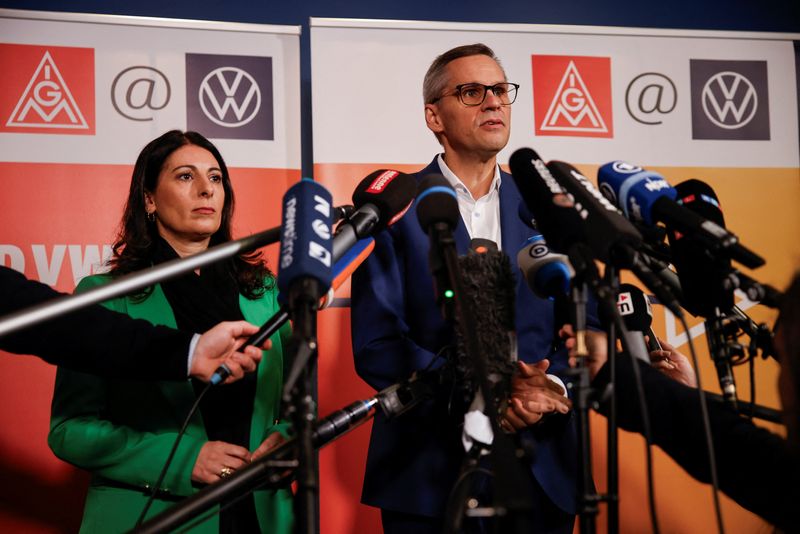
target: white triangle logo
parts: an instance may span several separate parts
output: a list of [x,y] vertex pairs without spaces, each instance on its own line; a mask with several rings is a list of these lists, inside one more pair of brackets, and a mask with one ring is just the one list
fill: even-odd
[[608,129],[591,96],[574,62],[570,60],[539,130],[546,131],[596,132],[607,133]]
[[88,129],[89,127],[52,57],[47,50],[5,125],[9,127],[29,127],[71,129]]

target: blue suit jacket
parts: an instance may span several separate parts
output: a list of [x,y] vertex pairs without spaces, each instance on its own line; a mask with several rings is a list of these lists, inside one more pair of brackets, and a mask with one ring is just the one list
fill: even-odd
[[[415,371],[426,368],[440,349],[451,342],[452,331],[445,323],[434,301],[433,283],[428,266],[429,237],[422,231],[414,207],[393,226],[376,237],[376,249],[352,277],[352,337],[356,371],[365,381],[378,390],[407,378]],[[448,495],[456,480],[464,454],[460,439],[460,421],[448,414],[446,394],[389,422],[379,412],[373,424],[361,502],[385,509],[437,517],[443,515]],[[566,351],[551,353],[554,335],[553,303],[533,296],[516,265],[515,256],[532,232],[519,218],[517,209],[522,198],[510,174],[502,172],[500,191],[502,250],[511,257],[516,279],[516,321],[520,359],[531,363],[550,357],[550,373],[558,374],[567,367]],[[572,421],[549,432],[532,431],[536,440],[535,457],[532,464],[533,475],[553,502],[567,513],[575,513],[576,445]],[[461,220],[455,234],[458,254],[466,254],[471,239]],[[416,175],[417,180],[430,173],[441,173],[435,158],[432,163]]]

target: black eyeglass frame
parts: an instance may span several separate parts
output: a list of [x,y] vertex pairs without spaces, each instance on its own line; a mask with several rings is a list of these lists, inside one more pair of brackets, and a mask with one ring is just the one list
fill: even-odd
[[[456,96],[462,104],[469,107],[481,106],[485,100],[489,90],[490,90],[494,93],[495,88],[500,85],[508,85],[513,87],[513,99],[507,104],[501,103],[502,106],[511,106],[516,100],[520,85],[512,82],[501,82],[491,85],[487,85],[475,82],[470,82],[455,86],[455,92],[445,94],[431,101],[432,104],[447,96]],[[473,104],[469,104],[463,101],[462,88],[470,86],[483,88],[483,96],[480,102]]]

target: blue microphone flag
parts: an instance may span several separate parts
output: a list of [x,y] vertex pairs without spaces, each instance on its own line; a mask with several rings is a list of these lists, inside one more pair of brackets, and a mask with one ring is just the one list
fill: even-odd
[[332,264],[332,194],[318,182],[305,178],[287,190],[282,200],[282,212],[278,283],[280,302],[285,302],[289,287],[296,280],[304,278],[313,278],[318,280],[320,296],[330,288],[333,279]]

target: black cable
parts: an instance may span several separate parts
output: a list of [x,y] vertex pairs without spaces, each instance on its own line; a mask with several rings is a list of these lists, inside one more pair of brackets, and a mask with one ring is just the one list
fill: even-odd
[[[649,417],[641,374],[637,362],[633,360],[632,364],[634,377],[636,384],[637,392],[642,420],[643,434],[646,444],[645,449],[646,457],[648,495],[648,504],[652,530],[654,534],[659,534],[660,531],[655,500],[655,494],[653,470],[652,445],[652,441]],[[629,358],[634,359],[633,355],[629,353]]]
[[153,486],[147,501],[138,518],[134,528],[138,528],[144,519],[162,483],[168,469],[175,454],[182,437],[186,430],[190,421],[197,410],[201,401],[212,385],[211,383],[207,383],[205,387],[198,396],[195,402],[191,408],[178,433],[165,463],[156,482]]
[[713,499],[719,534],[724,534],[724,528],[718,494],[719,488],[717,475],[716,462],[706,397],[705,392],[702,387],[699,364],[692,339],[691,333],[685,318],[681,315],[680,319],[687,337],[688,342],[696,377],[697,387],[701,408],[705,437],[709,459],[709,469],[711,478]]

